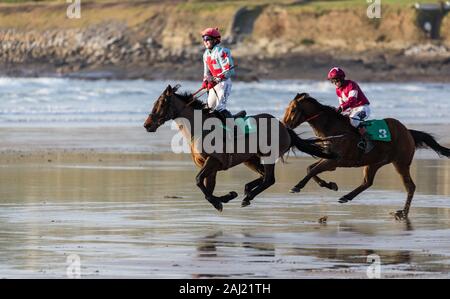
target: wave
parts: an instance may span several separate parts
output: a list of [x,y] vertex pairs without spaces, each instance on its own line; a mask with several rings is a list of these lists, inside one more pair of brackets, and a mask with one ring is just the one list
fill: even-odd
[[[0,77],[0,123],[64,122],[68,124],[74,124],[81,121],[95,123],[114,122],[118,119],[129,123],[141,122],[149,112],[153,104],[168,84],[174,82],[160,81],[128,80],[124,81],[106,80],[91,81],[61,78],[10,78]],[[361,82],[360,86],[371,101],[373,118],[395,117],[406,123],[450,123],[450,84],[430,83],[373,83]],[[337,101],[334,88],[328,81],[298,80],[268,80],[260,82],[234,82],[228,106],[231,111],[246,110],[250,114],[267,112],[281,118],[288,103],[300,92],[307,92],[325,104],[337,106]],[[181,81],[181,91],[193,91],[199,88],[200,82]],[[206,95],[202,99],[206,102]]]

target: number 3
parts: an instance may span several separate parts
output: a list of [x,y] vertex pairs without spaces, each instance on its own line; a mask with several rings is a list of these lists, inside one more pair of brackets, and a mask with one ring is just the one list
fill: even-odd
[[380,129],[379,132],[379,138],[385,139],[386,137],[387,139],[387,131],[384,129]]

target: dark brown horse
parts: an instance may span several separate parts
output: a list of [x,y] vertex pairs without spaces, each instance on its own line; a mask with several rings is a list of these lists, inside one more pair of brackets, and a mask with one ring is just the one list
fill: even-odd
[[[205,104],[190,94],[176,94],[178,86],[173,88],[169,85],[155,102],[152,110],[145,122],[144,126],[148,132],[155,132],[159,126],[169,120],[175,120],[184,138],[190,142],[191,153],[195,164],[202,168],[196,177],[197,185],[204,194],[206,199],[219,211],[224,207],[221,205],[237,197],[237,192],[230,192],[226,195],[218,197],[213,194],[216,182],[217,171],[226,170],[239,164],[243,163],[251,169],[259,174],[259,178],[245,185],[245,196],[241,206],[249,205],[251,200],[257,195],[275,183],[274,169],[276,161],[265,161],[272,153],[260,147],[260,136],[267,136],[269,140],[265,140],[265,145],[274,144],[278,150],[276,158],[281,157],[290,149],[294,147],[311,155],[327,158],[333,158],[331,154],[324,153],[321,147],[304,140],[297,136],[293,130],[288,129],[270,114],[260,114],[250,117],[255,120],[258,135],[257,148],[251,149],[249,139],[250,133],[240,137],[245,139],[245,148],[240,151],[206,151],[202,141],[213,131],[206,127],[205,122],[215,117],[214,112],[207,108]],[[264,122],[278,124],[274,127],[268,125],[264,130],[261,125]],[[201,127],[199,131],[195,129],[195,122],[200,122]],[[272,136],[272,127],[276,130]]]
[[[330,150],[338,155],[338,159],[329,160],[323,159],[309,166],[307,175],[290,192],[299,192],[312,177],[320,186],[337,191],[338,187],[336,183],[323,181],[317,175],[325,171],[332,171],[339,167],[359,167],[364,166],[364,180],[360,186],[348,194],[339,199],[340,204],[350,201],[372,185],[376,172],[384,165],[392,163],[402,178],[405,187],[407,191],[407,199],[403,210],[399,210],[394,214],[397,219],[407,218],[414,193],[416,187],[410,175],[410,167],[416,148],[423,147],[429,147],[440,155],[450,157],[450,150],[438,144],[430,134],[414,130],[409,130],[398,120],[390,118],[385,119],[391,133],[392,140],[389,142],[373,141],[375,146],[369,153],[363,153],[356,147],[360,137],[358,132],[350,123],[348,118],[336,112],[333,107],[323,105],[306,93],[297,95],[290,103],[285,112],[283,123],[289,128],[294,129],[304,122],[308,122],[318,137],[326,137],[331,138],[329,142]],[[331,136],[341,136],[335,139]]]

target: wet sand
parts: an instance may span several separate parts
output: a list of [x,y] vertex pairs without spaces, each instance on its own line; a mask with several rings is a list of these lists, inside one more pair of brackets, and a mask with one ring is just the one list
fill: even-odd
[[[7,153],[11,159],[20,158],[19,154],[40,153],[98,152],[133,153],[154,153],[171,152],[170,143],[177,130],[171,128],[171,124],[166,124],[159,128],[156,133],[148,134],[140,123],[135,126],[125,125],[106,125],[93,127],[89,124],[76,126],[54,125],[43,127],[37,127],[33,125],[23,124],[22,126],[0,127],[0,162]],[[441,145],[450,147],[450,134],[448,134],[448,124],[405,124],[410,129],[419,130],[431,133]],[[295,130],[304,138],[313,137],[313,133],[309,125],[305,124]],[[424,151],[420,150],[416,153],[418,158],[437,158],[436,154],[431,151]],[[142,117],[142,125],[146,118]]]
[[[0,136],[12,135],[3,139],[0,163],[0,278],[67,278],[67,257],[75,253],[80,258],[82,278],[361,278],[367,278],[367,255],[376,254],[381,258],[381,278],[429,277],[450,278],[450,161],[446,159],[416,159],[411,170],[417,187],[408,223],[395,221],[389,213],[402,208],[406,196],[401,181],[392,166],[386,166],[377,175],[374,186],[350,203],[337,204],[338,198],[356,187],[362,179],[362,169],[343,169],[323,175],[324,179],[335,181],[340,186],[338,192],[321,189],[312,181],[299,195],[286,192],[305,174],[306,166],[313,162],[312,158],[290,158],[276,169],[277,183],[245,208],[240,207],[244,184],[257,176],[242,166],[219,174],[216,195],[234,190],[240,194],[239,198],[225,205],[223,213],[218,213],[203,197],[195,184],[196,170],[188,156],[165,153],[143,154],[154,146],[149,135],[142,141],[135,136],[113,134],[106,138],[118,146],[112,149],[101,142],[96,142],[88,129],[84,137],[93,143],[81,142],[83,134],[73,139],[58,134],[53,151],[47,148],[49,137],[38,138],[39,129],[29,129],[30,134],[18,137],[14,133],[22,129],[0,130]],[[318,224],[318,218],[328,216],[327,224]],[[127,138],[141,143],[127,142]]]

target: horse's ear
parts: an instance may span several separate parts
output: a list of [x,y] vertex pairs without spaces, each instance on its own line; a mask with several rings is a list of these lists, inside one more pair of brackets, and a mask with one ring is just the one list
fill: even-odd
[[176,84],[172,89],[174,93],[182,86],[180,84]]
[[309,96],[309,94],[307,93],[297,93],[297,96],[296,94],[295,100],[301,100],[305,98],[308,98]]
[[165,93],[168,97],[169,96],[173,94],[173,90],[170,84],[169,84],[165,91]]

